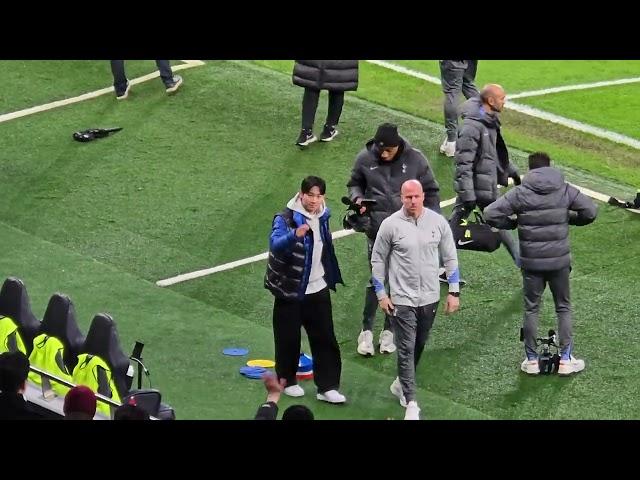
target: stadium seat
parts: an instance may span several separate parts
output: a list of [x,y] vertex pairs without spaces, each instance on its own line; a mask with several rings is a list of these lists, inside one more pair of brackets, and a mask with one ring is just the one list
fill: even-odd
[[40,332],[59,339],[63,344],[65,349],[64,362],[70,372],[72,372],[78,361],[77,356],[80,352],[83,346],[85,339],[77,324],[75,309],[73,304],[69,297],[60,293],[54,293],[50,299],[42,320]]
[[26,287],[22,281],[15,277],[10,277],[5,280],[0,291],[0,315],[11,317],[16,323],[27,350],[26,354],[29,355],[33,348],[33,339],[38,335],[41,323],[32,312]]
[[119,337],[114,320],[107,314],[102,313],[95,315],[89,328],[84,345],[80,353],[86,353],[100,357],[108,364],[112,372],[114,383],[118,391],[120,398],[124,398],[128,393],[127,382],[127,372],[130,365],[129,357],[122,352]]

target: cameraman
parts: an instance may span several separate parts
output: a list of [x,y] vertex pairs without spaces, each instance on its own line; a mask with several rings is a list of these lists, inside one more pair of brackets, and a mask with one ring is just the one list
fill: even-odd
[[569,239],[569,225],[583,226],[594,222],[598,211],[592,200],[573,186],[566,183],[563,174],[550,166],[551,160],[547,153],[537,152],[528,156],[529,172],[520,184],[489,205],[484,212],[486,222],[491,226],[502,229],[517,229],[520,244],[523,282],[524,305],[525,309],[523,327],[526,358],[521,365],[521,370],[530,375],[540,374],[536,341],[539,312],[545,287],[549,284],[555,305],[558,324],[561,358],[558,372],[561,376],[576,373],[586,368],[584,361],[573,356],[572,323],[570,288],[571,257]]
[[[409,142],[398,134],[397,125],[385,123],[379,126],[374,137],[367,142],[364,148],[356,157],[348,185],[350,199],[360,205],[363,199],[376,200],[375,204],[368,207],[361,207],[360,214],[367,214],[370,218],[369,228],[366,232],[368,244],[368,259],[370,269],[371,253],[381,222],[402,207],[400,192],[402,184],[408,180],[419,180],[425,193],[424,206],[440,213],[439,185],[435,179],[428,161],[421,151],[411,146]],[[365,356],[374,354],[373,337],[373,329],[378,302],[371,280],[366,288],[365,303],[363,313],[363,327],[358,339],[357,353]],[[391,353],[396,350],[390,325],[389,317],[385,314],[384,327],[379,337],[380,353]]]

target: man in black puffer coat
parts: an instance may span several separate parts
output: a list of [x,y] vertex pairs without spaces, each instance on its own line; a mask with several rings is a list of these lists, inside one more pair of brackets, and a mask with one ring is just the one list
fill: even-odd
[[302,148],[318,140],[313,133],[313,126],[321,90],[328,90],[329,98],[327,118],[319,140],[326,142],[333,140],[338,133],[337,129],[344,101],[344,91],[357,91],[358,83],[358,60],[295,60],[292,79],[294,84],[305,88],[302,105],[302,129],[296,144]]
[[514,188],[485,209],[484,214],[487,223],[500,229],[513,229],[517,227],[521,254],[524,300],[524,337],[526,358],[521,365],[522,372],[535,375],[539,373],[537,342],[538,317],[542,296],[547,282],[553,295],[558,324],[561,357],[558,371],[559,375],[568,375],[584,370],[584,361],[573,357],[572,325],[569,276],[571,269],[571,258],[569,240],[569,225],[584,226],[594,221],[597,211],[593,201],[573,186],[566,183],[561,172],[550,167],[550,159],[547,154],[539,152],[529,155],[529,172],[524,178],[521,185]]
[[[371,199],[377,202],[369,208],[370,226],[366,232],[368,245],[368,258],[370,266],[372,248],[382,221],[402,207],[400,192],[402,184],[408,180],[415,179],[421,183],[425,197],[424,206],[440,213],[439,186],[428,161],[421,151],[411,146],[409,142],[398,134],[397,125],[386,123],[379,126],[374,138],[370,139],[356,157],[351,176],[347,184],[351,200],[358,204],[364,199]],[[372,328],[373,330],[378,303],[371,281],[366,289],[362,331],[358,338],[357,352],[364,356],[372,356],[374,352]],[[380,353],[392,353],[396,350],[389,317],[385,315],[384,328],[380,335]],[[362,213],[366,213],[363,206]]]

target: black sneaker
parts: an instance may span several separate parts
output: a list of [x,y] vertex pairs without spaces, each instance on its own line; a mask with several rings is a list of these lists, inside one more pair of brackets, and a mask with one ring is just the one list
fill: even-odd
[[[448,281],[446,276],[446,272],[443,272],[443,273],[439,275],[439,279],[440,283],[443,283],[448,284]],[[459,284],[460,288],[464,287],[465,286],[467,282],[464,279],[460,278],[459,280]]]
[[182,85],[183,81],[182,77],[178,75],[174,75],[173,78],[172,82],[169,83],[165,85],[166,87],[166,93],[172,93],[178,90],[178,88]]
[[325,125],[320,137],[320,141],[325,142],[329,142],[333,140],[337,135],[339,133],[337,129],[335,127],[331,126]]
[[317,141],[317,137],[313,134],[311,130],[302,129],[298,138],[295,144],[301,147],[303,147]]
[[116,92],[116,96],[117,100],[123,100],[127,98],[128,96],[131,85],[129,81],[127,81],[126,88],[123,92]]

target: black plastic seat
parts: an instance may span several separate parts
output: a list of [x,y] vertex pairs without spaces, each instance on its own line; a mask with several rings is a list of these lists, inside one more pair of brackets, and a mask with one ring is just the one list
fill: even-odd
[[77,357],[81,350],[85,342],[85,338],[77,325],[75,309],[73,303],[68,296],[60,293],[55,293],[50,299],[41,324],[40,332],[57,338],[61,341],[65,349],[64,362],[69,371],[72,372],[78,361]]
[[33,349],[33,339],[38,335],[41,324],[32,312],[29,298],[26,287],[21,279],[14,277],[9,277],[4,282],[0,291],[0,315],[10,317],[15,321],[18,326],[18,330],[25,344],[27,357]]
[[85,342],[80,353],[86,353],[99,356],[108,364],[111,369],[114,382],[119,394],[120,398],[124,398],[127,394],[129,390],[127,387],[127,372],[130,365],[129,357],[122,352],[120,341],[115,322],[109,314],[101,313],[94,316],[87,334]]

